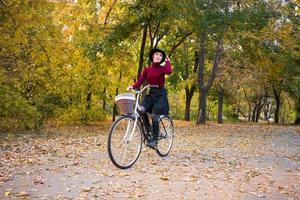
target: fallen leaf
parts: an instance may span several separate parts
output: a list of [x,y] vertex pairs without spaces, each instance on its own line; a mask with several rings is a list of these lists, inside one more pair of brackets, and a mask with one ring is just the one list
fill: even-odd
[[24,197],[25,196],[29,196],[29,194],[25,191],[21,191],[19,194],[19,196]]
[[120,173],[120,176],[129,176],[131,174],[127,173]]
[[277,188],[280,190],[286,189],[288,187],[284,186],[278,186]]
[[6,192],[5,193],[5,197],[7,197],[12,193],[8,191]]
[[39,177],[39,176],[35,178],[33,183],[36,184],[44,184],[45,182],[42,177]]
[[161,176],[163,177],[160,177],[160,179],[165,181],[169,180],[169,178],[165,176]]
[[82,191],[85,192],[89,192],[93,189],[90,187],[86,187],[88,188],[83,188]]

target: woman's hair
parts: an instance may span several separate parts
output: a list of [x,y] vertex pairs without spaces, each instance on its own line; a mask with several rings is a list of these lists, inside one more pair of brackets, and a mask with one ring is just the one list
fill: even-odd
[[149,59],[151,62],[152,64],[153,62],[153,57],[154,53],[158,52],[162,54],[162,59],[160,63],[160,64],[164,62],[166,57],[166,53],[160,49],[155,48],[153,49],[149,52]]

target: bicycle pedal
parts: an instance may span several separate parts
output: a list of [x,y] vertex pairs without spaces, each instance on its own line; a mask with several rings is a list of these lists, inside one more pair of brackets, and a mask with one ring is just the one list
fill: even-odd
[[157,149],[157,146],[153,147],[155,146],[146,145],[148,146],[148,148],[155,150]]
[[153,149],[156,150],[157,148],[157,142],[154,146],[154,144],[150,144],[150,146],[148,142],[147,145],[148,147]]

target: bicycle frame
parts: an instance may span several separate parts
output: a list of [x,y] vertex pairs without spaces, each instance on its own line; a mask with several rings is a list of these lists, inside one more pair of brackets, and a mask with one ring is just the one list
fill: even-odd
[[[139,91],[133,90],[132,91],[136,94],[137,94],[135,107],[134,110],[133,114],[135,118],[135,119],[134,123],[133,128],[129,136],[128,138],[128,136],[130,128],[130,124],[128,124],[126,132],[124,136],[123,141],[131,140],[133,136],[134,131],[136,128],[138,120],[141,116],[139,115],[138,110],[139,109],[140,111],[141,107],[139,101],[140,95],[143,91],[150,87],[159,87],[156,85],[146,85],[146,86],[142,88],[143,89]],[[144,130],[143,126],[142,129],[144,136],[146,136]]]
[[157,144],[155,147],[151,143],[153,134],[151,132],[147,127],[147,121],[144,116],[144,113],[140,113],[142,107],[140,104],[140,94],[152,85],[148,85],[139,91],[133,91],[136,95],[134,110],[132,113],[124,114],[113,123],[109,131],[108,142],[107,149],[108,147],[108,154],[110,159],[115,166],[121,169],[126,169],[132,166],[138,159],[140,155],[143,146],[151,148],[155,150],[162,157],[167,156],[172,148],[173,142],[173,138],[174,128],[172,120],[169,115],[159,115],[159,128]]

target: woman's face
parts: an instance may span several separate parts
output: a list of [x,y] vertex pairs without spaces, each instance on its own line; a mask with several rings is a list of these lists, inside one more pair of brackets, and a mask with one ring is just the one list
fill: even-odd
[[162,61],[162,57],[163,57],[162,53],[158,52],[155,52],[153,55],[153,63],[160,63]]

